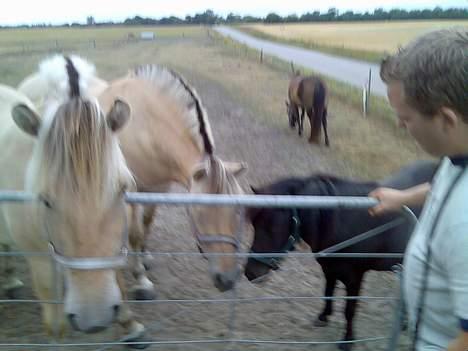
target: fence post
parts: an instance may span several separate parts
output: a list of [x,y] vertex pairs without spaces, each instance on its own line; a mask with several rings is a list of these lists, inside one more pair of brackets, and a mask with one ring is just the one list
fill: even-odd
[[260,63],[263,63],[263,49],[261,49],[260,54]]
[[363,117],[367,117],[367,104],[368,98],[367,89],[367,85],[365,84],[363,85],[362,94],[362,103],[363,113]]
[[371,68],[369,68],[369,72],[367,88],[367,92],[366,107],[366,112],[370,111],[369,110],[369,104],[370,96],[371,84],[372,72]]

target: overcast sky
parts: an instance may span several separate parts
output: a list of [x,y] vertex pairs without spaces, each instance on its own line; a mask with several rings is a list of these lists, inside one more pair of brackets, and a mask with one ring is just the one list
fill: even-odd
[[454,7],[468,8],[468,0],[324,0],[315,2],[310,0],[183,0],[7,0],[0,14],[0,25],[6,25],[44,23],[58,24],[76,22],[85,23],[87,16],[94,16],[96,21],[105,21],[109,20],[118,21],[137,15],[144,17],[160,18],[173,15],[183,18],[187,15],[191,15],[202,12],[207,9],[211,9],[216,13],[224,16],[231,12],[242,15],[248,14],[263,17],[270,12],[275,12],[283,16],[294,13],[299,14],[316,10],[323,12],[331,7],[335,7],[340,11],[352,10],[356,12],[371,11],[379,7],[386,9],[397,8],[414,9],[433,8],[438,5],[443,8]]

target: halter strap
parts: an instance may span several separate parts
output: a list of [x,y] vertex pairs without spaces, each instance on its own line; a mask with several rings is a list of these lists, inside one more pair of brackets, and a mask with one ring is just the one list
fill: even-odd
[[[201,233],[192,217],[189,212],[189,216],[191,220],[191,224],[193,229],[194,235],[198,243],[198,244],[209,243],[207,244],[220,243],[225,243],[230,244],[238,251],[241,245],[239,239],[238,240],[239,235],[235,234],[234,235],[220,233],[206,234]],[[201,250],[199,246],[200,252]]]
[[125,203],[122,202],[123,213],[124,217],[124,229],[122,235],[122,246],[120,251],[116,256],[100,257],[71,257],[65,256],[59,252],[58,252],[53,243],[47,228],[46,229],[49,252],[53,260],[65,268],[79,270],[103,270],[120,268],[127,265],[128,251],[127,245],[128,239],[128,230],[127,215],[125,212]]
[[[300,230],[301,221],[296,208],[292,208],[292,216],[291,218],[293,226],[292,232],[289,236],[287,241],[283,247],[278,253],[286,253],[293,249],[295,244],[301,239]],[[283,257],[276,257],[272,256],[270,257],[251,257],[251,258],[268,266],[274,270],[279,269],[279,264]],[[252,253],[256,253],[252,250],[251,251]]]

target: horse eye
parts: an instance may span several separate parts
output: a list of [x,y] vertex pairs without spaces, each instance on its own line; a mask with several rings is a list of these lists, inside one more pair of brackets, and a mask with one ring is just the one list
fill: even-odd
[[39,199],[44,205],[45,206],[49,209],[52,209],[53,208],[52,204],[50,200],[47,196],[43,195],[41,195],[40,194]]

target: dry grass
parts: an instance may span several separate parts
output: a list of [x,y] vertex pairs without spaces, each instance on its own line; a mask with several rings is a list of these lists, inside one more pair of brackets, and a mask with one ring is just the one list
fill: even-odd
[[348,55],[376,61],[386,52],[393,52],[400,46],[404,45],[417,36],[428,31],[457,25],[468,26],[467,21],[445,20],[447,21],[407,21],[373,22],[327,23],[274,24],[276,25],[255,24],[239,26],[252,34],[291,43],[298,44],[305,47],[322,49],[334,53]]
[[[366,119],[362,116],[359,106],[359,91],[355,89],[331,80],[327,80],[331,95],[329,106],[329,132],[332,145],[331,149],[322,148],[318,149],[311,148],[311,152],[320,152],[330,159],[339,163],[343,175],[361,178],[375,179],[386,175],[412,160],[425,157],[424,153],[408,135],[396,127],[396,120],[388,118],[388,106],[383,111],[383,99],[374,99],[373,113]],[[199,44],[174,45],[167,53],[171,56],[161,53],[160,57],[181,70],[194,71],[213,81],[219,82],[243,105],[254,111],[254,115],[265,123],[272,124],[282,129],[288,128],[284,101],[286,100],[290,69],[288,65],[277,62],[270,64],[261,64],[255,56],[249,55],[249,52],[238,46],[230,46],[232,42],[223,40],[224,47],[213,45],[207,46],[200,50]],[[304,148],[310,146],[304,140]],[[186,56],[190,57],[189,63]]]

